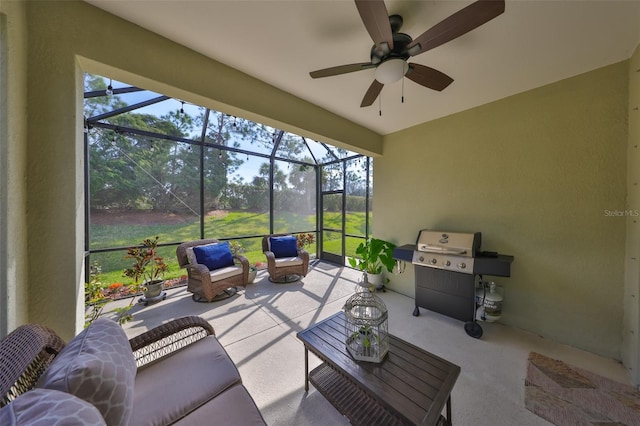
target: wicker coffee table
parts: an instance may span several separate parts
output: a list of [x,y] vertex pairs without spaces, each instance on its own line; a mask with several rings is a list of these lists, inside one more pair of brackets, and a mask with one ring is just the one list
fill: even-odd
[[[341,413],[347,417],[353,425],[396,425],[415,424],[434,425],[451,424],[451,399],[450,394],[460,372],[459,367],[396,337],[390,336],[388,353],[381,364],[353,360],[345,347],[345,317],[342,311],[300,332],[296,335],[305,345],[305,391],[309,391],[309,382]],[[309,373],[308,351],[314,354],[324,362]],[[446,416],[440,415],[446,405]]]

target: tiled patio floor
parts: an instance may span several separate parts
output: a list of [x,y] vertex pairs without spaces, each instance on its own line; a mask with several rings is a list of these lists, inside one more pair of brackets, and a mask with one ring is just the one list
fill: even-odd
[[[346,299],[353,293],[359,272],[320,261],[311,267],[309,275],[299,282],[290,284],[274,284],[269,282],[265,271],[260,272],[255,282],[231,298],[209,304],[194,302],[184,288],[169,290],[167,299],[149,307],[134,306],[134,320],[124,325],[127,335],[133,336],[170,319],[187,315],[199,315],[212,323],[218,337],[238,367],[244,383],[255,400],[269,425],[344,425],[349,423],[313,387],[307,395],[304,391],[304,351],[302,343],[295,337],[297,332],[341,309]],[[461,366],[461,373],[452,393],[453,421],[454,425],[546,425],[550,424],[524,408],[524,382],[527,357],[530,351],[536,351],[626,383],[626,371],[618,362],[549,341],[538,336],[496,323],[483,323],[484,335],[479,341],[467,336],[460,321],[424,310],[419,317],[413,317],[414,299],[392,291],[379,293],[389,309],[389,328],[391,333]],[[311,354],[310,359],[311,369],[319,363]],[[122,300],[109,305],[127,303]]]

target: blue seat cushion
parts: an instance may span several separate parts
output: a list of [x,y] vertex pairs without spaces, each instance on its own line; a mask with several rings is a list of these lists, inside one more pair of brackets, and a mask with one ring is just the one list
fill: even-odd
[[224,242],[222,243],[205,245],[203,246],[197,246],[193,248],[197,263],[206,265],[210,270],[214,270],[234,265],[233,258],[228,242]]
[[297,242],[297,238],[294,236],[281,236],[279,237],[270,237],[270,249],[274,254],[276,258],[290,257],[294,257],[298,255]]

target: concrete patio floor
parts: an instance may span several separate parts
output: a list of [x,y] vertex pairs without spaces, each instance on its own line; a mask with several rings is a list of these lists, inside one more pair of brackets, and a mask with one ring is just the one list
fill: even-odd
[[[350,423],[329,402],[312,387],[307,395],[304,391],[304,347],[296,337],[296,333],[340,310],[348,297],[353,294],[360,272],[323,262],[317,262],[311,266],[309,274],[299,282],[288,284],[274,284],[268,281],[267,271],[260,271],[255,282],[231,298],[210,304],[194,302],[185,287],[169,290],[167,299],[150,306],[136,305],[133,309],[134,319],[123,326],[130,337],[174,318],[189,315],[200,315],[212,324],[219,339],[239,369],[243,381],[269,425],[346,425]],[[379,294],[389,309],[389,331],[400,338],[459,365],[461,372],[452,393],[452,419],[454,425],[550,425],[524,407],[524,383],[528,353],[534,351],[569,363],[624,383],[629,383],[626,370],[619,362],[550,341],[541,337],[497,323],[482,323],[484,334],[480,340],[465,335],[462,322],[422,309],[419,317],[413,317],[414,299],[392,291]],[[129,303],[125,300],[111,303],[105,309]],[[310,354],[310,370],[320,363]]]

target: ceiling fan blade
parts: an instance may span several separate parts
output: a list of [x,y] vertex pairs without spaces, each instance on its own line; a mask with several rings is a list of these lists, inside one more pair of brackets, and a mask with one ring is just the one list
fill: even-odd
[[434,90],[441,91],[452,83],[453,79],[447,75],[437,70],[420,64],[410,63],[409,68],[406,74],[406,77],[420,85]]
[[362,101],[360,107],[364,107],[372,105],[380,93],[384,85],[376,80],[374,80],[365,94]]
[[439,46],[460,36],[480,26],[503,13],[505,9],[505,0],[479,0],[451,15],[422,34],[407,45],[407,49],[410,55],[414,56]]
[[389,52],[393,49],[393,37],[387,9],[383,0],[354,0],[363,23],[373,41],[385,54]]
[[313,78],[319,78],[332,76],[354,72],[372,68],[375,68],[375,65],[371,63],[355,63],[357,64],[352,64],[337,66],[310,72],[310,76]]

